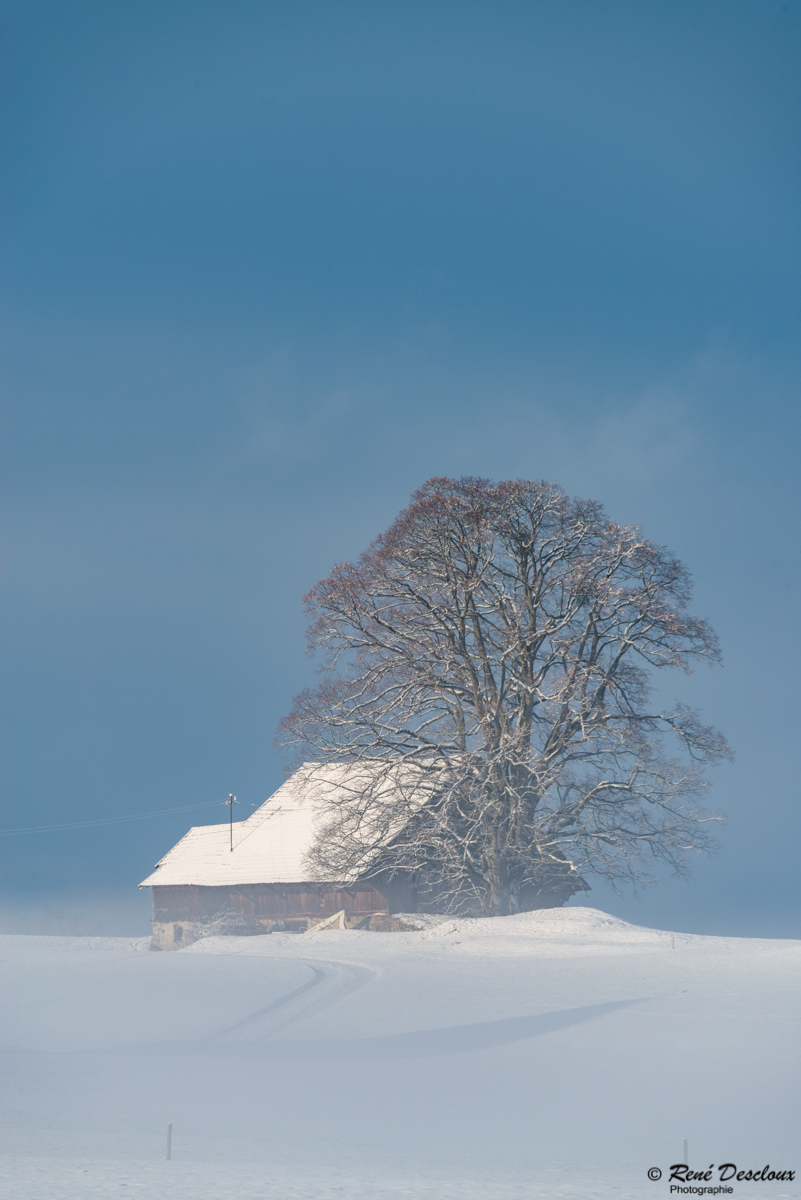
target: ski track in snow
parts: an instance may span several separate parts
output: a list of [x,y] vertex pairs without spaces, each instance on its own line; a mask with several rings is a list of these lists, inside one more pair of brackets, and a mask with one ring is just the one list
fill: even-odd
[[[429,919],[418,933],[392,934],[346,931],[205,940],[174,954],[144,954],[148,939],[1,937],[6,1155],[0,1167],[3,1200],[97,1200],[120,1196],[152,1200],[389,1200],[409,1196],[442,1200],[509,1200],[520,1197],[602,1200],[667,1200],[669,1169],[688,1138],[690,1164],[705,1170],[712,1161],[800,1170],[798,1081],[801,942],[691,936],[638,928],[584,907],[481,921]],[[794,1182],[733,1183],[735,1197],[801,1198],[798,1177]],[[166,1121],[173,1122],[173,1158],[164,1160]],[[646,1178],[652,1165],[664,1171],[659,1183]]]

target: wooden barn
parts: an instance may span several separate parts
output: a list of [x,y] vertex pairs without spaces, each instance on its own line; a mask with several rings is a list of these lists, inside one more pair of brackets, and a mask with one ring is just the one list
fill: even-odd
[[[282,931],[301,932],[340,913],[337,927],[383,929],[396,928],[392,913],[414,911],[414,898],[408,885],[399,880],[382,882],[351,880],[323,883],[311,880],[307,858],[327,809],[326,786],[310,790],[306,773],[301,769],[245,821],[192,828],[157,865],[153,873],[139,885],[153,888],[152,948],[162,950],[176,950],[211,932],[242,934]],[[336,788],[343,767],[334,768],[327,786]]]
[[[278,931],[303,932],[326,921],[331,927],[388,930],[403,928],[393,914],[438,911],[431,892],[417,896],[413,880],[368,872],[371,877],[324,882],[312,880],[307,858],[330,807],[332,789],[350,785],[347,766],[326,768],[327,779],[316,773],[314,787],[310,786],[308,770],[300,769],[245,821],[192,828],[157,865],[153,873],[139,885],[153,888],[152,949],[177,950],[211,933],[248,934]],[[526,909],[563,903],[573,894],[586,886],[567,861],[563,882],[545,900],[532,897]]]

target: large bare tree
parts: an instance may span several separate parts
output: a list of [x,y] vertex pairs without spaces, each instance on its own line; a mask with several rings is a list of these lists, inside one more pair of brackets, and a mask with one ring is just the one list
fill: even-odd
[[362,873],[406,875],[452,910],[501,914],[563,902],[591,874],[613,881],[648,882],[658,859],[684,874],[689,853],[711,848],[710,823],[720,819],[699,808],[705,766],[731,754],[724,738],[681,703],[667,707],[653,702],[652,674],[720,660],[716,636],[706,622],[687,614],[692,585],[687,571],[667,549],[644,538],[639,529],[611,523],[598,503],[568,498],[558,486],[539,482],[436,478],[415,493],[411,504],[356,562],[337,566],[306,595],[310,650],[323,656],[323,682],[299,695],[280,728],[279,741],[317,768],[351,764],[314,854],[320,878],[339,879]]

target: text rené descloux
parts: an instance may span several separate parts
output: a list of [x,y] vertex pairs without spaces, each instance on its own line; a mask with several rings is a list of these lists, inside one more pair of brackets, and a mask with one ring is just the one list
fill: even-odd
[[670,1168],[671,1174],[668,1182],[711,1181],[713,1170],[717,1169],[719,1173],[719,1182],[725,1182],[735,1179],[739,1182],[746,1181],[792,1181],[795,1177],[795,1170],[776,1171],[771,1168],[769,1164],[760,1170],[738,1170],[736,1163],[723,1163],[716,1168],[712,1163],[706,1171],[693,1171],[685,1164],[673,1164]]

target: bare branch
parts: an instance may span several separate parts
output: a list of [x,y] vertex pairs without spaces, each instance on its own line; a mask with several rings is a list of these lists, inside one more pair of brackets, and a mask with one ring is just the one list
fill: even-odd
[[681,874],[690,854],[712,848],[708,822],[718,820],[697,806],[705,787],[703,768],[731,754],[724,738],[684,705],[659,713],[648,700],[654,670],[691,671],[699,662],[720,662],[717,638],[707,623],[687,614],[692,580],[670,551],[645,539],[637,528],[614,525],[597,503],[570,499],[552,483],[432,479],[355,564],[340,564],[307,594],[310,652],[321,655],[324,676],[318,687],[301,693],[279,728],[279,742],[304,761],[362,763],[359,786],[347,789],[336,802],[313,857],[322,879],[362,870],[409,877],[429,904],[459,911],[504,912],[562,902],[591,875],[637,883],[649,880],[648,860],[661,860]]

